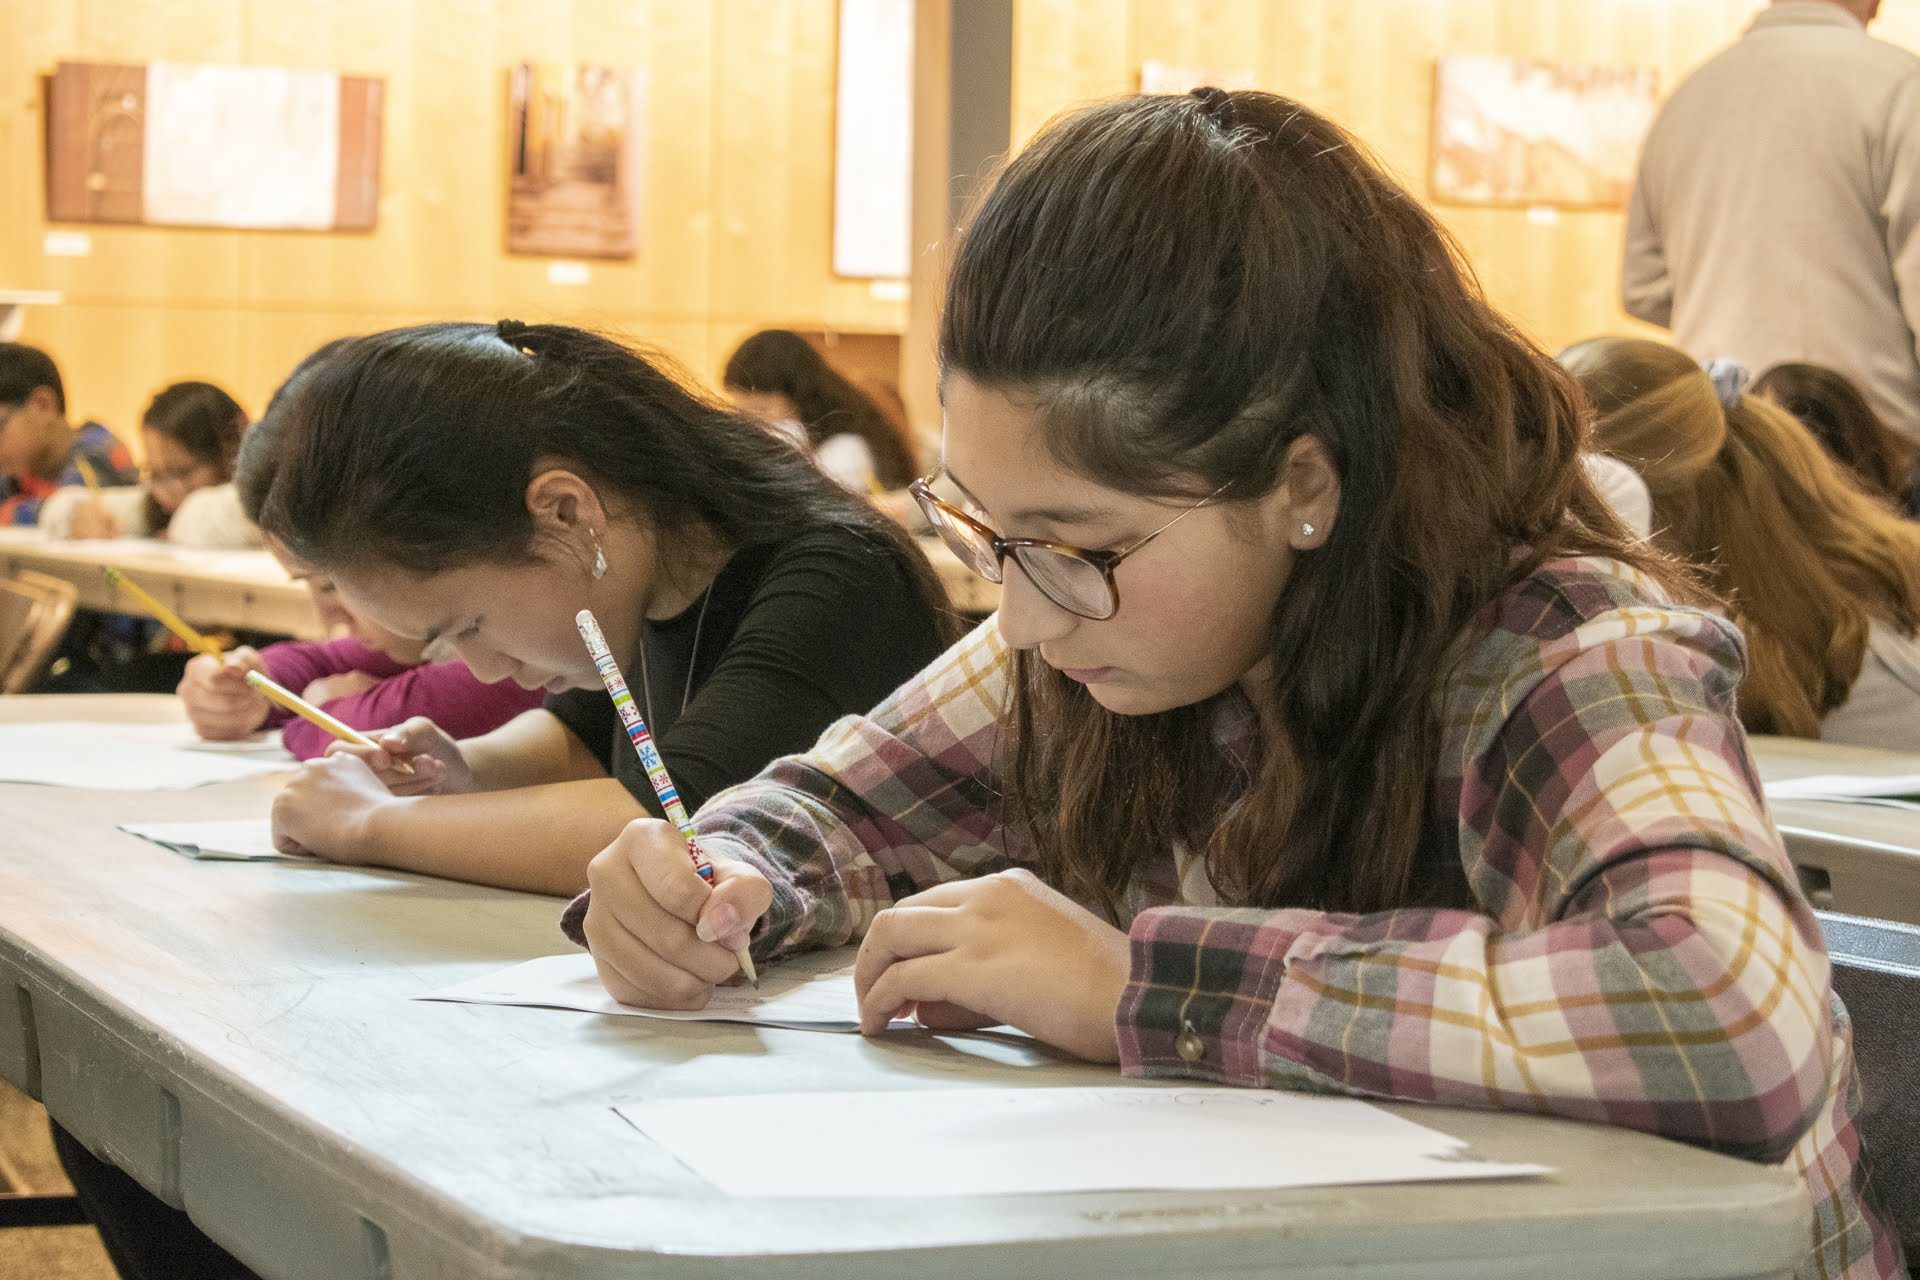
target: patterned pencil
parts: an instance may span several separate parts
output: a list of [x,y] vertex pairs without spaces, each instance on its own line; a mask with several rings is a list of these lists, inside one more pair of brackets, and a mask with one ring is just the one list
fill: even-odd
[[[714,874],[712,864],[699,849],[693,823],[670,777],[650,731],[631,694],[591,610],[582,609],[576,616],[576,624],[590,655],[666,815],[682,834],[697,873],[711,884]],[[757,972],[748,950],[744,946],[735,952],[743,973],[758,987]]]

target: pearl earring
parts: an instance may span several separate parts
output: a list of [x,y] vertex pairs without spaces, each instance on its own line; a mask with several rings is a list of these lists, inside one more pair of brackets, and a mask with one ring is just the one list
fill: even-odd
[[591,576],[593,580],[598,581],[604,577],[608,568],[607,561],[597,535],[593,534],[594,557],[591,569]]
[[1315,526],[1309,522],[1303,522],[1301,526],[1302,535],[1306,537],[1312,537],[1315,533]]

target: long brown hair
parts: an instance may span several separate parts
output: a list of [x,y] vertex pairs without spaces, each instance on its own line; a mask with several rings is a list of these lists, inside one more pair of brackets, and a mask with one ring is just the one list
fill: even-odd
[[1785,362],[1769,369],[1753,383],[1753,392],[1772,401],[1799,419],[1842,466],[1846,467],[1874,491],[1912,516],[1916,462],[1920,460],[1920,448],[1885,423],[1851,380],[1836,370],[1810,363]]
[[496,325],[439,322],[330,343],[297,367],[242,445],[237,482],[246,515],[301,560],[326,570],[385,565],[424,575],[475,564],[516,564],[538,559],[543,551],[523,494],[545,459],[559,460],[590,478],[608,501],[666,531],[703,526],[732,548],[743,549],[834,525],[855,532],[876,556],[892,558],[943,627],[949,614],[943,587],[911,536],[762,428],[704,396],[666,360],[577,327],[502,321]]
[[1224,502],[1255,500],[1278,486],[1288,445],[1308,433],[1325,443],[1342,480],[1340,514],[1324,547],[1299,555],[1274,610],[1261,746],[1239,778],[1221,766],[1204,704],[1133,718],[1105,711],[1080,687],[1025,653],[1015,655],[1007,778],[1013,816],[1029,830],[1047,879],[1118,914],[1139,859],[1178,844],[1205,854],[1212,881],[1225,902],[1369,911],[1403,905],[1418,894],[1421,845],[1440,745],[1440,701],[1450,649],[1482,607],[1547,556],[1594,552],[1658,567],[1599,499],[1577,462],[1584,427],[1573,383],[1483,300],[1448,235],[1346,133],[1302,105],[1272,94],[1202,89],[1191,95],[1118,98],[1063,116],[1008,164],[968,227],[954,263],[940,341],[943,370],[1034,405],[1047,423],[1046,445],[1061,462],[1097,482],[1129,493],[1193,501],[1225,485]]
[[1655,541],[1700,566],[1748,638],[1749,662],[1739,695],[1740,718],[1753,731],[1817,738],[1821,719],[1844,702],[1864,660],[1870,622],[1877,620],[1911,634],[1920,623],[1920,526],[1901,519],[1858,486],[1798,420],[1768,399],[1741,393],[1724,405],[1712,379],[1688,355],[1666,344],[1646,339],[1609,337],[1581,342],[1559,356],[1585,388],[1596,410],[1596,446],[1639,470],[1651,491]]
[[846,433],[857,435],[866,443],[873,458],[876,479],[887,489],[903,489],[920,473],[905,427],[890,417],[873,398],[837,370],[804,338],[790,330],[762,330],[745,339],[728,360],[723,377],[724,386],[750,392],[778,394],[792,401],[811,444],[816,448],[832,435]]

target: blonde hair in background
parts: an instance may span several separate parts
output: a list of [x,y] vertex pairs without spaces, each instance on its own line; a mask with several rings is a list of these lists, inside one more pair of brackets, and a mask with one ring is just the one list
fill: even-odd
[[1912,635],[1920,625],[1920,526],[1902,519],[1856,485],[1797,419],[1769,401],[1746,393],[1724,407],[1711,377],[1684,352],[1647,339],[1609,337],[1581,341],[1558,357],[1585,389],[1595,415],[1593,447],[1636,468],[1650,487],[1655,543],[1699,565],[1748,638],[1748,671],[1738,696],[1741,719],[1751,731],[1817,738],[1822,718],[1844,702],[1866,656],[1869,623],[1876,620]]

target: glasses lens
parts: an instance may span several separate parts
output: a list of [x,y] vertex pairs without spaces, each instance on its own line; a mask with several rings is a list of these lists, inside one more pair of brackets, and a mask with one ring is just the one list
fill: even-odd
[[914,495],[927,519],[946,545],[971,571],[996,584],[1003,580],[998,556],[989,537],[938,499],[921,489],[916,489]]
[[1059,606],[1079,616],[1094,620],[1105,620],[1117,611],[1117,599],[1107,576],[1095,565],[1081,558],[1040,547],[1019,547],[1013,552],[1022,569],[1037,588]]

